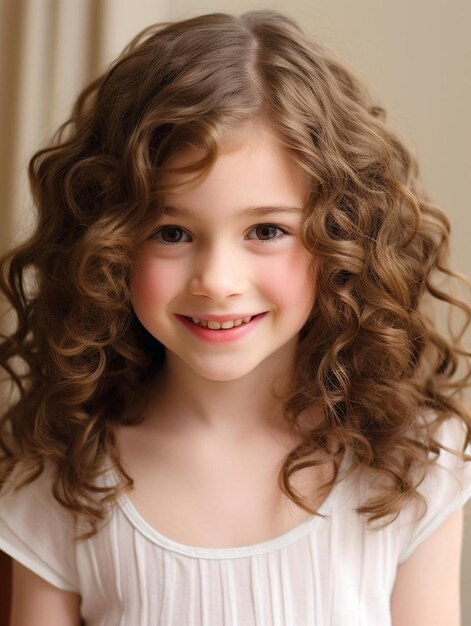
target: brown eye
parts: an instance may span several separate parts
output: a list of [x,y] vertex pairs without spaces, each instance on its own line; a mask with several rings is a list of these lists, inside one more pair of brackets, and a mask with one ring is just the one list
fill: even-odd
[[[255,232],[256,234],[255,240],[256,239],[263,241],[277,241],[284,237],[288,234],[287,231],[280,227],[273,224],[260,224],[252,228],[251,232]],[[250,239],[254,239],[253,237],[249,237]],[[277,234],[278,231],[281,234]]]
[[163,226],[152,235],[152,238],[160,243],[165,244],[176,244],[182,242],[182,237],[186,234],[180,227],[172,225],[166,225],[168,226]]

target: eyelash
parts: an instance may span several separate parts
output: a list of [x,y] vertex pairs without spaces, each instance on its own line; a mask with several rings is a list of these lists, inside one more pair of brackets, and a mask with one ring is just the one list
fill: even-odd
[[[267,227],[274,228],[282,233],[274,238],[268,239],[255,239],[255,241],[260,241],[268,243],[276,243],[285,237],[289,235],[289,232],[285,229],[275,224],[267,223],[261,223],[263,224],[258,224],[252,227],[251,230],[261,227]],[[185,232],[185,230],[177,225],[165,225],[160,228],[150,237],[160,245],[167,246],[171,246],[178,245],[182,243],[188,243],[179,241],[175,242],[168,242],[157,238],[158,235],[162,233],[166,229],[173,229]]]

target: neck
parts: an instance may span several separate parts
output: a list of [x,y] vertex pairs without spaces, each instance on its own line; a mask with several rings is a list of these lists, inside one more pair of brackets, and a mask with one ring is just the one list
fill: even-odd
[[281,396],[286,390],[286,385],[290,378],[294,361],[295,343],[282,348],[283,354],[277,354],[275,358],[267,359],[248,374],[233,380],[212,380],[202,377],[174,354],[168,352],[165,365],[154,382],[149,410],[150,419],[175,432],[189,433],[197,430],[210,436],[236,440],[256,432],[281,429],[286,431],[287,425],[283,417]]

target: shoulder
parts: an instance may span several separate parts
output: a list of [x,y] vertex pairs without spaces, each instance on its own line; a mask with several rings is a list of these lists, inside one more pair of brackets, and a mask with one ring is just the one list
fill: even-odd
[[442,520],[436,529],[425,537],[405,561],[400,564],[397,570],[395,583],[391,598],[391,607],[394,624],[398,626],[406,626],[410,624],[432,626],[451,626],[460,624],[460,578],[463,531],[463,508],[461,507]]
[[53,495],[53,487],[55,471],[51,463],[45,463],[44,467],[40,474],[32,480],[25,482],[24,481],[30,474],[29,470],[24,464],[18,463],[2,487],[0,494],[0,511],[5,514],[6,509],[15,511],[27,506],[30,507],[42,507],[47,503],[48,507],[52,505]]
[[438,457],[427,469],[423,480],[417,487],[418,494],[423,495],[425,506],[413,503],[404,509],[398,519],[398,526],[400,549],[399,564],[408,559],[418,546],[436,531],[452,514],[456,513],[454,519],[458,519],[461,515],[458,511],[464,506],[471,496],[471,461],[464,460],[459,453],[464,453],[471,456],[471,446],[470,442],[465,448],[466,436],[466,426],[461,419],[453,417],[441,424],[434,438],[443,446]]
[[357,479],[341,500],[346,507],[342,514],[346,524],[358,525],[358,533],[366,532],[375,546],[387,549],[389,559],[399,565],[407,560],[421,544],[429,537],[454,513],[459,511],[471,497],[471,461],[464,460],[460,453],[471,456],[471,444],[465,445],[467,432],[465,424],[461,419],[452,417],[441,424],[433,437],[442,447],[438,458],[433,452],[429,453],[430,465],[420,471],[414,472],[413,478],[419,498],[410,500],[391,518],[386,517],[368,524],[366,515],[357,510],[376,497],[382,477],[377,476],[373,470],[368,468],[358,468]]
[[400,550],[395,584],[391,599],[391,607],[394,623],[399,626],[411,624],[433,626],[449,626],[460,624],[460,577],[464,519],[463,507],[471,496],[471,461],[466,461],[456,452],[471,455],[471,445],[466,443],[466,427],[462,419],[452,418],[440,425],[435,438],[443,447],[438,458],[427,470],[424,480],[417,488],[425,499],[426,509],[418,516],[413,507],[405,511],[398,526]]
[[32,481],[17,489],[19,480],[24,477],[24,468],[17,466],[4,485],[0,494],[0,549],[20,563],[55,586],[65,590],[76,591],[78,578],[75,563],[75,532],[73,514],[58,502],[53,495],[54,470],[51,465],[46,465],[42,473]]

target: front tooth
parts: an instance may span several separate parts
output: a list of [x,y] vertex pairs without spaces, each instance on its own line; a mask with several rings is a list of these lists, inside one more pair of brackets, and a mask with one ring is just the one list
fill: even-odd
[[207,321],[207,327],[211,329],[220,329],[221,327],[221,323],[216,321]]
[[234,321],[230,320],[227,320],[221,324],[221,328],[226,329],[228,329],[234,327]]

